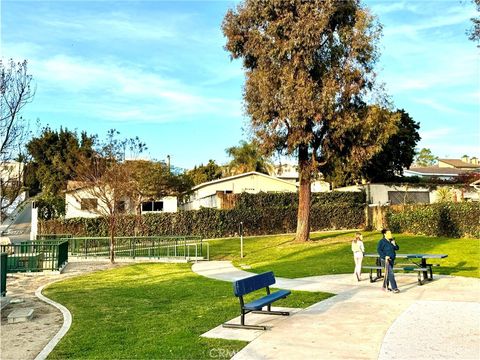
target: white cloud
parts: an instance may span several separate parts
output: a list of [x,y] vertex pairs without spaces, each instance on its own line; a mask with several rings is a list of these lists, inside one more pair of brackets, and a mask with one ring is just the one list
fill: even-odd
[[452,134],[453,129],[451,128],[437,128],[437,129],[422,131],[424,130],[420,130],[420,133],[422,141],[430,141],[430,142],[434,140],[441,139],[450,134]]
[[418,8],[415,3],[403,1],[389,2],[391,1],[376,1],[371,5],[369,6],[373,14],[382,15],[393,13],[399,11],[405,11],[416,12]]
[[423,21],[413,24],[404,24],[399,26],[386,28],[384,32],[385,36],[390,36],[399,35],[403,37],[407,36],[415,38],[420,31],[429,30],[449,26],[456,25],[468,22],[471,18],[476,16],[477,14],[474,8],[469,6],[470,7],[457,6],[459,7],[450,8],[445,14],[437,16],[431,16],[427,13],[423,14],[425,15]]
[[417,98],[413,100],[414,102],[428,106],[433,109],[438,111],[447,113],[460,115],[461,114],[465,115],[463,112],[457,109],[453,108],[449,106],[444,103],[439,102],[434,99],[422,98]]
[[100,59],[94,60],[64,55],[41,56],[41,47],[34,52],[28,43],[19,45],[7,45],[8,53],[17,58],[26,58],[28,54],[32,59],[29,64],[29,71],[33,74],[37,87],[37,98],[42,97],[42,108],[52,108],[47,111],[64,112],[74,111],[89,114],[95,114],[108,121],[128,121],[161,122],[183,121],[205,115],[212,117],[242,117],[242,107],[240,98],[219,97],[218,95],[209,96],[204,93],[204,84],[187,84],[180,80],[164,75],[161,70],[146,70],[136,65],[119,63],[113,60]]

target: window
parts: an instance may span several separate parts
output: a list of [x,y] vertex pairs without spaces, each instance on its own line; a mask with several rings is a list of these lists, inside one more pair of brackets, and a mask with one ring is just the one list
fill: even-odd
[[92,210],[96,210],[98,205],[98,200],[95,198],[82,198],[81,201],[81,210],[85,210],[89,211]]
[[388,196],[390,204],[394,205],[403,204],[430,203],[429,194],[428,190],[424,192],[420,191],[407,191],[409,192],[401,191],[388,191]]
[[142,205],[142,212],[149,212],[153,211],[158,212],[163,211],[164,207],[164,205],[163,201],[150,201],[148,202],[143,202]]
[[157,201],[159,202],[154,202],[153,205],[153,211],[163,211],[163,201]]

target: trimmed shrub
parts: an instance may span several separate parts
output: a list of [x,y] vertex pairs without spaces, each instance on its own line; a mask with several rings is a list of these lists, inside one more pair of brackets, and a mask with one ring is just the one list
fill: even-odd
[[395,210],[390,209],[387,214],[387,222],[392,231],[399,233],[404,232],[434,236],[463,237],[471,237],[480,238],[480,204],[471,202],[457,203],[450,202],[425,205],[408,206],[404,208]]
[[[271,207],[298,207],[298,193],[269,193],[261,192],[256,194],[243,193],[236,195],[235,207],[247,209]],[[312,206],[316,205],[337,204],[348,204],[352,205],[359,204],[365,204],[366,200],[365,192],[341,192],[333,191],[335,192],[313,193],[312,192],[311,201]]]
[[[281,207],[250,208],[239,208],[228,210],[221,210],[206,208],[196,211],[187,211],[175,213],[166,213],[150,214],[139,217],[130,215],[119,217],[117,223],[117,236],[131,236],[135,234],[141,236],[180,235],[195,235],[210,238],[234,236],[238,231],[238,226],[241,220],[244,224],[245,235],[257,235],[287,233],[296,231],[297,213],[297,207]],[[360,204],[314,204],[311,209],[311,229],[315,231],[320,230],[361,228],[364,224],[364,205]],[[51,234],[58,233],[76,236],[108,236],[108,225],[106,220],[102,218],[75,218],[71,219],[41,221],[39,225],[39,234]]]

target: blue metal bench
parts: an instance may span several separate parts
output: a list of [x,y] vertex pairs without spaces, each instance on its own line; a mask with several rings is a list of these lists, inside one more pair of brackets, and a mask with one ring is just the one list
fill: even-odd
[[[222,327],[231,328],[238,328],[262,330],[267,330],[266,326],[252,325],[245,325],[245,315],[248,313],[254,313],[289,316],[289,312],[277,311],[271,311],[271,304],[276,301],[287,297],[291,292],[287,290],[281,290],[271,293],[270,290],[270,285],[274,285],[275,281],[273,272],[267,272],[256,275],[236,281],[233,284],[234,295],[239,298],[241,313],[241,324],[224,323]],[[242,296],[263,288],[266,288],[266,295],[260,298],[245,304]],[[267,306],[267,310],[261,310],[266,306]]]

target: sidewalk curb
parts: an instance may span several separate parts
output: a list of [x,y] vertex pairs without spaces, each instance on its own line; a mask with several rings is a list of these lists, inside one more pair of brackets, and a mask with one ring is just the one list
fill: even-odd
[[72,318],[71,314],[67,308],[60,304],[46,297],[42,293],[43,289],[47,286],[58,281],[65,280],[63,279],[58,279],[42,286],[38,288],[35,292],[36,297],[60,310],[63,316],[64,320],[62,326],[55,336],[51,339],[43,349],[35,358],[35,360],[44,360],[53,350],[58,343],[66,334],[71,326],[72,322]]

